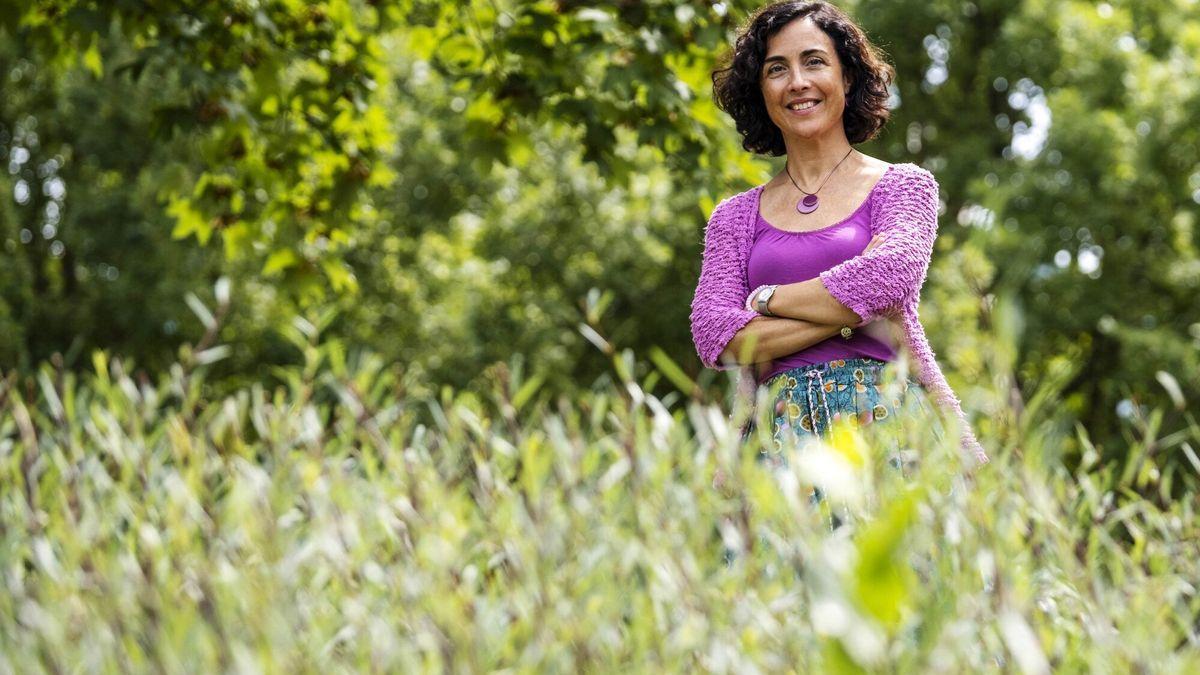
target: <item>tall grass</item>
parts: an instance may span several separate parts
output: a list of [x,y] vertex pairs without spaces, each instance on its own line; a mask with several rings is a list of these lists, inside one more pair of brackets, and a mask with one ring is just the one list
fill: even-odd
[[[97,352],[90,372],[63,372],[48,364],[30,381],[6,376],[0,391],[0,671],[373,671],[534,672],[707,670],[721,672],[1199,671],[1200,557],[1196,474],[1171,474],[1184,499],[1143,498],[1164,480],[1160,460],[1168,452],[1186,452],[1194,469],[1197,426],[1164,442],[1145,433],[1132,441],[1127,467],[1087,459],[1073,472],[1053,460],[1059,437],[1036,425],[1022,430],[1018,452],[1003,451],[971,478],[960,474],[956,452],[915,423],[838,429],[831,441],[801,447],[786,470],[769,471],[754,458],[767,444],[761,434],[742,445],[722,406],[675,394],[658,397],[632,375],[633,354],[617,352],[614,382],[567,399],[543,396],[519,359],[496,371],[492,397],[445,391],[435,400],[409,400],[402,371],[320,338],[319,324],[298,320],[289,332],[305,361],[278,374],[284,385],[269,391],[257,384],[220,400],[206,399],[205,369],[222,354],[211,340],[154,381],[132,377],[121,360]],[[828,486],[828,505],[850,512],[849,524],[833,532],[806,497],[814,479]],[[883,461],[888,448],[914,449],[920,465],[906,480]]]

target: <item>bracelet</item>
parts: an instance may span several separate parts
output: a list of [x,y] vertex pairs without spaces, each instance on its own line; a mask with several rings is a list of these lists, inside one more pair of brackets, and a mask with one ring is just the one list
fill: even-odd
[[755,308],[758,313],[767,316],[777,316],[769,310],[768,305],[771,298],[779,286],[778,284],[769,284],[766,288],[757,295],[755,302]]
[[758,311],[754,308],[753,303],[759,293],[768,286],[766,283],[755,288],[746,298],[745,309],[752,311]]

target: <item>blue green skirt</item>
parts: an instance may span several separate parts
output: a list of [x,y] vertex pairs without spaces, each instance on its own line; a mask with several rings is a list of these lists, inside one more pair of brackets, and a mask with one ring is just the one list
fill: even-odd
[[[845,358],[791,369],[775,375],[763,384],[770,391],[767,401],[773,401],[772,422],[772,449],[762,449],[757,458],[760,463],[774,469],[788,466],[788,456],[812,436],[828,437],[833,422],[843,420],[855,427],[881,423],[907,416],[935,421],[927,390],[912,375],[902,379],[895,373],[892,363],[870,358]],[[907,476],[915,457],[903,448],[886,448],[888,464]],[[821,502],[822,492],[818,484],[809,495],[813,504]],[[842,521],[836,514],[830,514],[830,527],[834,530]],[[744,437],[754,432],[755,418],[745,428]]]

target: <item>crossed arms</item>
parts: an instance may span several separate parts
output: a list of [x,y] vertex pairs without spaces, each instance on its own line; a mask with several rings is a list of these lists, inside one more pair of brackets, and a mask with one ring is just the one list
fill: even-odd
[[905,302],[918,295],[926,275],[937,230],[938,186],[931,173],[921,170],[904,173],[887,195],[888,200],[872,224],[874,247],[821,273],[818,278],[780,286],[771,301],[771,310],[778,317],[766,317],[744,307],[749,292],[744,263],[728,253],[737,249],[732,215],[727,212],[728,200],[715,208],[705,232],[705,248],[700,277],[692,303],[691,324],[694,343],[705,366],[723,370],[763,363],[801,350],[837,334],[841,325],[862,326],[899,310]]

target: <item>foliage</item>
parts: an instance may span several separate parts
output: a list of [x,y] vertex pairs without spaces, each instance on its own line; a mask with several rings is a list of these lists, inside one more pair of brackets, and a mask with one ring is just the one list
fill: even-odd
[[[211,336],[155,381],[134,381],[121,360],[96,352],[91,371],[76,373],[45,366],[28,381],[11,372],[0,383],[0,467],[0,555],[5,593],[0,598],[0,662],[6,670],[451,669],[556,671],[654,669],[958,672],[1013,666],[1025,672],[1093,670],[1189,672],[1200,665],[1194,626],[1200,614],[1197,517],[1200,424],[1175,439],[1156,438],[1153,425],[1127,449],[1133,471],[1099,463],[1092,448],[1078,471],[1063,468],[1056,425],[1023,429],[1020,453],[1004,453],[971,478],[957,474],[951,448],[922,424],[896,422],[840,429],[828,443],[805,445],[775,474],[753,459],[766,439],[754,436],[743,446],[721,408],[676,395],[653,396],[653,381],[631,377],[632,352],[617,355],[614,385],[598,385],[571,399],[548,397],[515,360],[494,376],[494,393],[484,398],[447,389],[425,401],[407,397],[408,376],[298,320],[286,332],[305,360],[278,375],[287,384],[271,391],[257,384],[213,401],[204,393],[208,364],[222,353]],[[806,495],[817,476],[849,523],[833,534]],[[886,448],[915,449],[919,461],[906,478],[883,462]],[[1185,449],[1194,466],[1171,478],[1162,452]],[[1182,499],[1141,499],[1133,489],[1169,490],[1171,479],[1184,489]],[[431,426],[418,421],[421,407],[433,416]]]
[[[144,95],[147,87],[111,77],[101,88],[92,74],[75,69],[61,76],[10,44],[0,40],[0,69],[13,84],[0,99],[0,140],[8,151],[10,170],[0,177],[0,191],[13,197],[0,205],[0,230],[7,252],[5,269],[0,274],[0,305],[10,309],[0,313],[0,327],[10,321],[13,330],[0,330],[0,360],[28,371],[57,352],[69,367],[85,364],[90,350],[101,344],[120,353],[135,354],[142,365],[157,370],[174,361],[172,342],[197,337],[189,332],[188,312],[180,301],[185,293],[222,271],[218,252],[171,239],[171,221],[157,200],[162,180],[188,152],[188,143],[166,139],[151,143],[152,114],[144,107],[128,104]],[[165,94],[173,88],[169,77],[146,75]]]
[[282,276],[302,299],[320,298],[325,280],[336,293],[352,290],[355,282],[340,258],[354,224],[370,222],[370,206],[363,201],[366,186],[388,184],[392,175],[377,162],[380,152],[391,143],[380,82],[386,80],[378,34],[390,27],[389,15],[366,2],[226,2],[165,6],[150,12],[138,4],[119,3],[115,6],[83,0],[68,2],[3,3],[0,26],[20,49],[62,70],[81,63],[99,82],[166,76],[171,87],[143,87],[141,103],[153,112],[157,140],[179,134],[191,141],[191,154],[176,154],[177,170],[162,176],[159,195],[175,223],[172,235],[205,242],[218,233],[228,257],[259,260],[264,276]]
[[[707,77],[756,3],[668,1],[615,3],[414,0],[393,3],[209,3],[200,8],[119,6],[108,15],[89,2],[3,3],[4,69],[25,84],[0,101],[0,149],[35,154],[0,183],[7,194],[20,179],[34,187],[29,204],[0,206],[0,235],[14,262],[0,273],[0,357],[29,369],[58,351],[74,367],[95,347],[131,355],[152,373],[171,360],[191,325],[177,299],[224,273],[242,300],[230,310],[231,354],[211,376],[232,389],[271,380],[272,368],[298,358],[275,331],[315,298],[339,311],[329,330],[408,368],[423,394],[445,385],[484,392],[487,371],[515,352],[538,355],[528,367],[565,395],[608,368],[577,331],[591,289],[609,299],[607,334],[640,354],[661,348],[691,378],[705,383],[686,330],[687,307],[698,271],[703,222],[718,199],[768,179],[780,164],[749,156],[712,102]],[[1200,320],[1194,298],[1200,264],[1195,224],[1200,196],[1196,75],[1197,5],[1181,0],[1141,3],[861,0],[843,3],[897,66],[891,124],[862,151],[888,161],[920,163],[938,175],[945,209],[921,315],[949,378],[983,428],[1001,430],[1019,422],[1034,390],[1059,378],[1059,363],[1076,364],[1056,401],[1087,428],[1105,461],[1123,461],[1126,425],[1164,405],[1164,430],[1185,430],[1189,411],[1162,393],[1159,373],[1172,373],[1186,401],[1200,398]],[[56,237],[41,237],[47,205],[33,173],[56,157],[67,189]],[[1063,457],[1077,464],[1085,448],[1067,434]],[[222,241],[227,260],[185,244]],[[108,127],[145,140],[144,147],[126,148]],[[41,146],[25,147],[32,120]],[[183,242],[167,242],[166,230],[189,233]],[[49,254],[55,239],[66,246],[61,260]],[[360,159],[371,175],[353,175]]]
[[[1175,373],[1192,400],[1200,393],[1200,314],[1194,299],[1200,279],[1195,222],[1200,213],[1200,78],[1194,55],[1200,47],[1200,9],[1192,2],[1079,2],[971,3],[941,2],[903,18],[923,35],[930,65],[925,78],[908,78],[894,122],[908,134],[892,136],[896,149],[902,142],[939,176],[946,208],[940,254],[950,259],[940,278],[961,277],[979,300],[978,321],[933,329],[964,345],[959,358],[966,382],[978,381],[971,362],[980,359],[978,328],[990,329],[989,312],[999,294],[1015,297],[1024,335],[1014,377],[1029,392],[1060,356],[1085,364],[1066,385],[1063,402],[1095,436],[1106,441],[1119,435],[1122,411],[1168,400],[1151,398],[1157,371]],[[862,16],[886,23],[904,10],[881,3],[861,3]],[[963,289],[952,284],[937,284],[934,320]],[[945,82],[934,85],[929,75],[939,63],[946,65]],[[896,59],[919,59],[917,49],[896,49]],[[1182,414],[1168,414],[1172,427],[1185,425]],[[1103,444],[1120,458],[1119,445]]]
[[713,54],[724,46],[737,21],[756,4],[741,0],[713,4],[696,1],[595,3],[566,0],[531,2],[476,0],[461,4],[417,1],[404,38],[408,52],[426,61],[467,96],[462,114],[468,120],[466,152],[482,167],[489,167],[494,159],[517,167],[537,158],[533,143],[517,122],[525,119],[536,126],[561,125],[582,130],[579,145],[582,157],[620,186],[636,178],[642,168],[617,151],[618,131],[635,132],[637,144],[657,149],[657,157],[674,173],[700,179],[737,178],[722,165],[733,158],[720,142],[728,133],[708,95]]
[[[607,365],[574,329],[584,318],[584,299],[596,288],[608,294],[606,331],[623,344],[640,349],[659,341],[675,354],[692,349],[686,341],[689,283],[695,260],[676,252],[694,248],[700,234],[683,224],[704,219],[691,194],[672,190],[669,175],[645,148],[630,157],[646,170],[627,187],[616,187],[576,153],[577,134],[549,129],[530,129],[530,138],[542,160],[520,168],[497,168],[482,177],[470,172],[469,156],[447,151],[446,142],[466,132],[467,121],[448,118],[431,131],[424,110],[449,109],[456,95],[410,60],[396,69],[401,95],[416,102],[393,120],[405,152],[396,165],[398,187],[377,199],[380,212],[394,214],[394,219],[357,234],[360,245],[347,258],[361,284],[362,294],[343,300],[336,330],[351,342],[400,359],[433,382],[468,388],[487,365],[506,361],[514,352],[539,355],[531,367],[550,377],[555,389],[566,392],[606,371]],[[622,132],[620,151],[634,150],[633,138]]]

